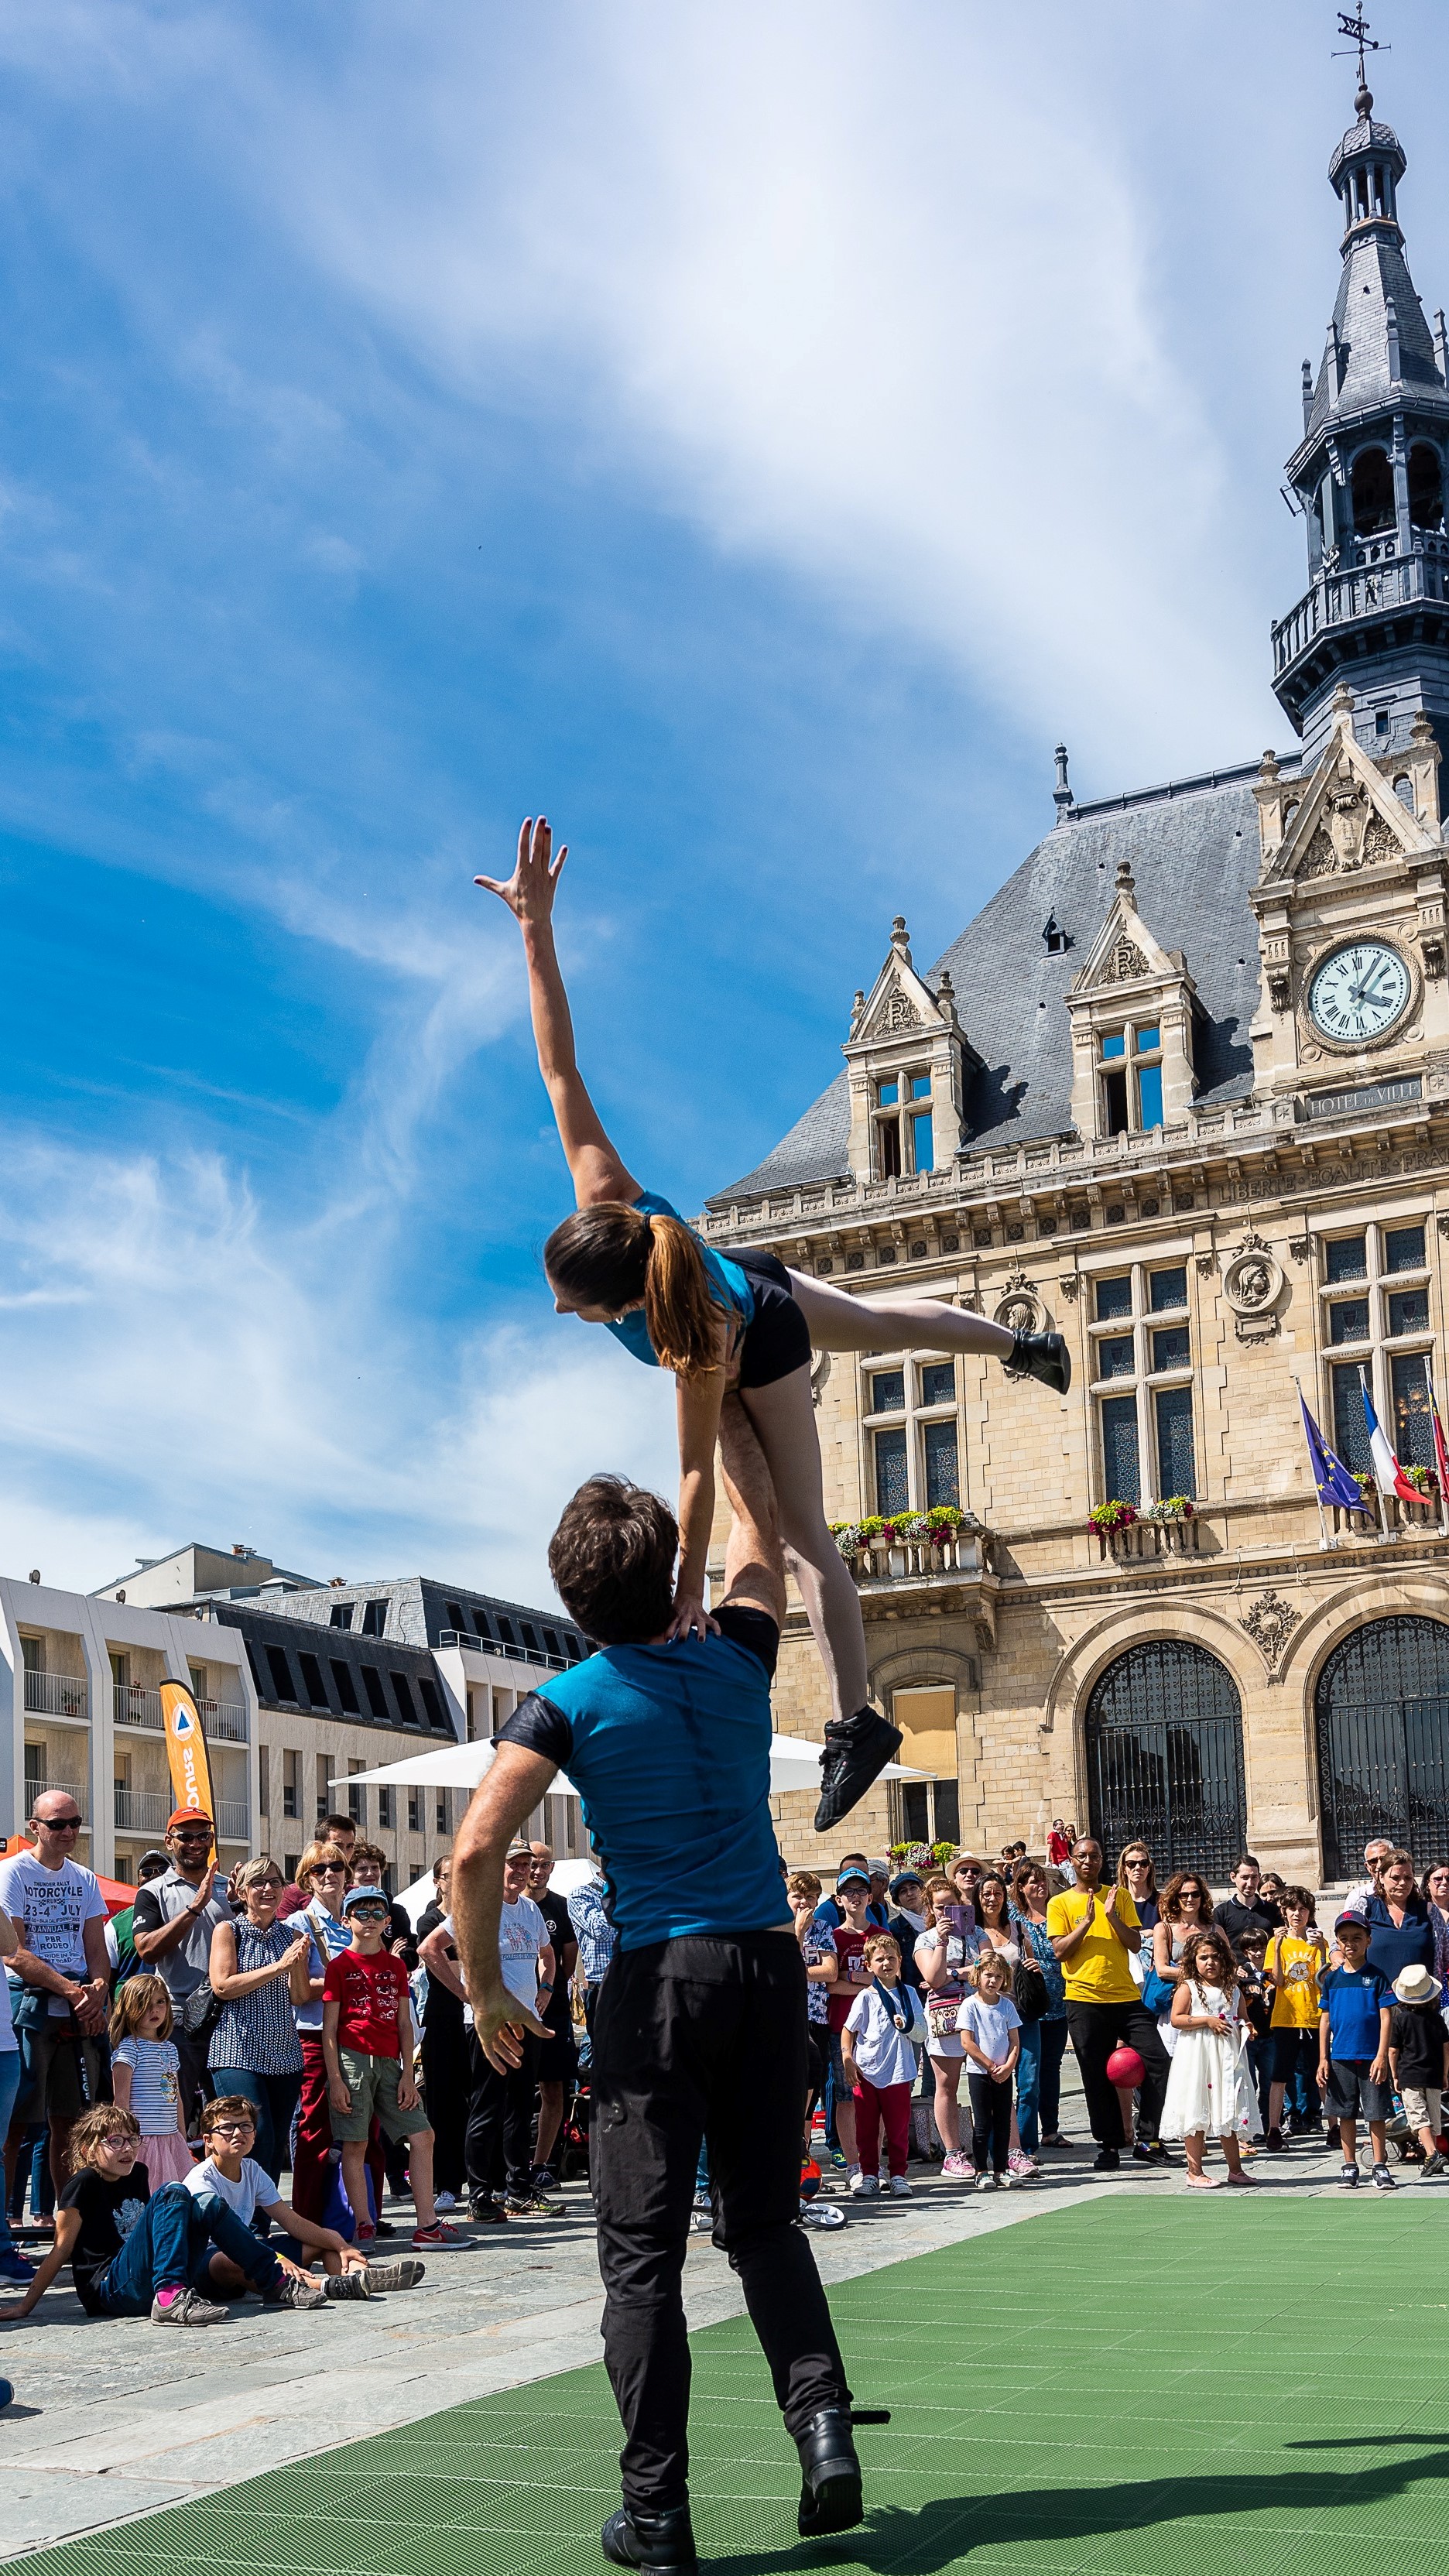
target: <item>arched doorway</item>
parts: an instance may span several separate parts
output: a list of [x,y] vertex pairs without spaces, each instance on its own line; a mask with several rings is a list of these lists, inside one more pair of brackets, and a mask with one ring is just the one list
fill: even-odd
[[1111,1664],[1096,1682],[1089,1701],[1085,1729],[1091,1823],[1113,1870],[1120,1846],[1135,1835],[1148,1840],[1160,1882],[1173,1869],[1191,1867],[1222,1880],[1243,1848],[1246,1828],[1242,1722],[1239,1695],[1228,1669],[1206,1650],[1184,1639],[1161,1639],[1135,1646]]
[[1387,1834],[1430,1862],[1449,1848],[1449,1626],[1425,1617],[1396,1617],[1371,1622],[1354,1631],[1328,1656],[1316,1692],[1317,1757],[1326,1877],[1358,1877],[1365,1840]]

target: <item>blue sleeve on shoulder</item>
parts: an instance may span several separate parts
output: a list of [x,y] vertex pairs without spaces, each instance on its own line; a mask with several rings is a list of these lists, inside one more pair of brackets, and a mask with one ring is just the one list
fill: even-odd
[[531,1692],[523,1699],[498,1731],[494,1741],[516,1743],[539,1754],[564,1769],[573,1751],[573,1728],[567,1713],[550,1694],[549,1684],[538,1691]]

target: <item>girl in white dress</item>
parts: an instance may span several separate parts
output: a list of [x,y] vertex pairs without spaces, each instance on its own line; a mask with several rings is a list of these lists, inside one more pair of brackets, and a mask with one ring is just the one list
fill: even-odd
[[1247,2028],[1238,2011],[1236,1969],[1227,1937],[1216,1927],[1188,1936],[1180,1959],[1181,1975],[1170,2014],[1177,2037],[1161,2123],[1161,2136],[1184,2141],[1188,2185],[1200,2189],[1219,2187],[1203,2170],[1204,2143],[1209,2132],[1220,2136],[1230,2185],[1251,2188],[1252,2178],[1242,2169],[1238,2137],[1262,2134],[1256,2091],[1245,2055]]

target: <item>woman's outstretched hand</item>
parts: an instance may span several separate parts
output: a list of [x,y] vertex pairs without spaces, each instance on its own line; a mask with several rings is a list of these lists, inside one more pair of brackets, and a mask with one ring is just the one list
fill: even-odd
[[696,1636],[702,1640],[720,1633],[718,1626],[705,1609],[702,1598],[676,1592],[672,1620],[665,1639],[670,1642]]
[[527,817],[521,826],[515,870],[510,880],[500,881],[481,875],[474,879],[475,884],[496,894],[523,924],[550,920],[557,883],[567,856],[567,845],[560,848],[556,861],[551,858],[552,836],[546,818],[540,814],[536,821]]

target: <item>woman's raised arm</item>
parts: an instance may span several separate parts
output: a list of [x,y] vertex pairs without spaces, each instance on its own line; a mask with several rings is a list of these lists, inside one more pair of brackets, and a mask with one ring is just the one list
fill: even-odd
[[542,815],[521,825],[515,874],[506,882],[479,875],[474,883],[494,893],[512,910],[520,925],[529,980],[530,1008],[540,1070],[548,1091],[579,1207],[614,1201],[632,1203],[640,1194],[641,1185],[623,1164],[602,1125],[577,1067],[570,1009],[554,946],[552,915],[556,889],[567,854],[566,845],[552,861],[550,826]]

